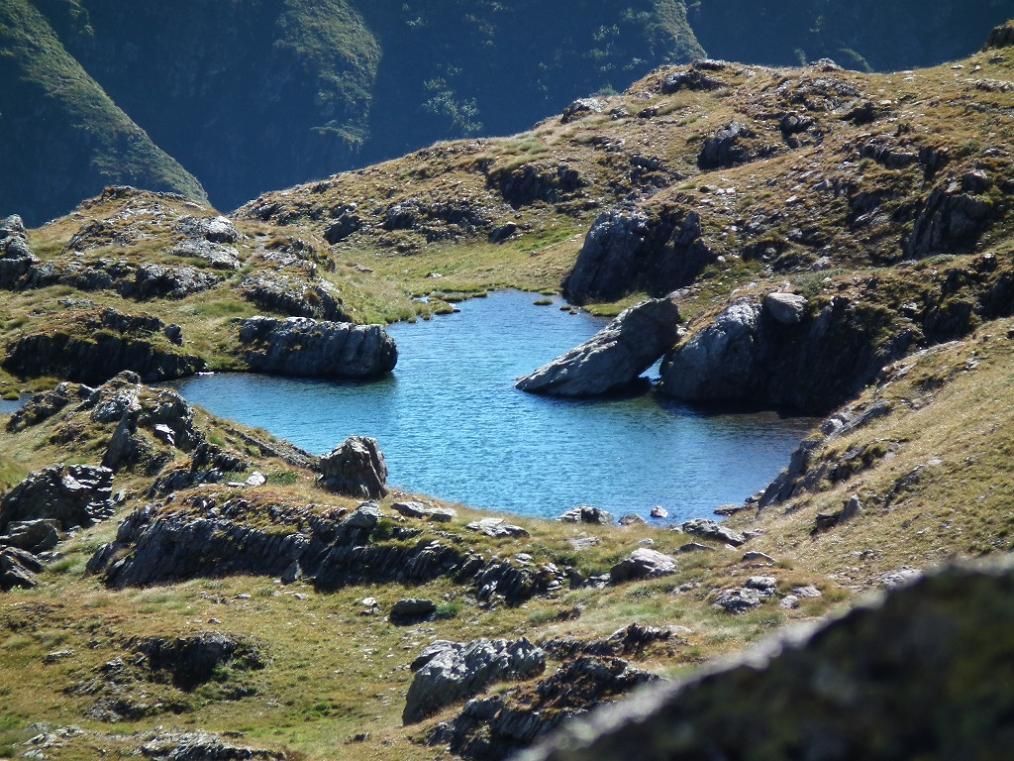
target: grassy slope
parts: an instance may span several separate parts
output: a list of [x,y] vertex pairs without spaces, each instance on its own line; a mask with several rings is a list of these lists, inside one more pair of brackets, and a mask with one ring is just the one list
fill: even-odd
[[7,213],[23,210],[28,221],[35,223],[64,211],[83,197],[94,194],[107,184],[131,183],[156,189],[177,191],[199,200],[207,199],[199,182],[149,138],[106,94],[63,47],[44,18],[28,0],[11,0],[0,7],[0,110],[0,141],[5,146],[0,158],[0,171],[8,180],[0,191],[0,209]]

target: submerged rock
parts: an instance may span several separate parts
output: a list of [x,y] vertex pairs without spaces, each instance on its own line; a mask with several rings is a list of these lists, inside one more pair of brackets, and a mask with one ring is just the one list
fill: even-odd
[[376,440],[368,437],[352,436],[331,452],[320,459],[318,467],[321,473],[320,480],[321,485],[332,491],[350,496],[374,499],[387,495],[386,483],[388,472],[385,460]]
[[107,468],[82,465],[62,465],[52,467],[33,473],[9,492],[0,502],[0,530],[6,530],[12,522],[46,519],[55,521],[64,529],[80,526],[88,526],[112,514],[111,495],[113,472]]
[[570,397],[585,397],[602,395],[629,387],[647,369],[675,344],[678,337],[679,309],[675,301],[667,298],[646,301],[623,312],[605,328],[588,341],[518,381],[517,388],[528,392]]
[[397,347],[381,325],[358,325],[293,317],[284,320],[266,317],[254,317],[241,321],[239,339],[245,347],[244,358],[251,370],[272,374],[302,377],[353,378],[365,379],[379,377],[393,370],[397,362]]
[[[835,761],[857,758],[999,758],[1007,755],[1014,692],[1010,678],[1014,623],[1014,568],[1008,560],[989,565],[952,567],[914,582],[802,634],[796,632],[750,650],[737,660],[596,713],[566,727],[543,746],[521,757],[525,761],[628,761],[634,747],[639,761],[669,761],[675,758],[802,758]],[[759,730],[763,735],[763,753],[758,745]],[[970,721],[954,721],[954,717],[975,717]]]
[[468,643],[438,642],[428,647],[412,664],[415,674],[406,697],[406,704],[402,716],[404,724],[411,724],[422,720],[447,706],[476,694],[497,682],[526,679],[539,675],[545,668],[545,655],[542,650],[525,639],[515,641],[479,639]]

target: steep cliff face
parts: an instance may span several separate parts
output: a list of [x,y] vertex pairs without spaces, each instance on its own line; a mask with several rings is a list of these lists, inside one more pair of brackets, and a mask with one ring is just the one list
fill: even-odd
[[367,118],[381,49],[359,14],[346,0],[241,0],[225,3],[186,2],[169,4],[147,0],[128,4],[107,0],[46,0],[42,3],[68,49],[121,107],[148,130],[156,142],[202,178],[217,206],[230,209],[249,197],[251,192],[292,183],[351,164],[366,136]]
[[46,20],[28,0],[11,0],[0,4],[0,146],[0,177],[0,209],[22,209],[31,225],[67,210],[83,197],[97,193],[107,184],[130,183],[158,190],[176,191],[199,200],[207,200],[200,182],[150,139],[149,135],[125,114],[65,49]]

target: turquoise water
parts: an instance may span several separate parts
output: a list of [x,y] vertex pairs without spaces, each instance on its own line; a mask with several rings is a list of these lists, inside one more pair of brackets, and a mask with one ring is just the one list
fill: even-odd
[[399,346],[399,362],[393,377],[374,383],[339,383],[237,374],[204,375],[175,384],[187,399],[219,415],[263,428],[315,453],[328,451],[352,433],[378,438],[390,469],[390,482],[398,487],[475,506],[550,517],[578,504],[593,504],[614,512],[647,514],[653,505],[665,506],[674,520],[706,515],[718,505],[741,501],[775,477],[813,421],[806,419],[786,419],[774,414],[714,414],[659,400],[652,394],[632,399],[601,401],[569,401],[533,396],[514,390],[513,381],[594,334],[605,321],[532,304],[533,294],[503,292],[460,304],[461,312],[424,322],[392,325],[390,331]]

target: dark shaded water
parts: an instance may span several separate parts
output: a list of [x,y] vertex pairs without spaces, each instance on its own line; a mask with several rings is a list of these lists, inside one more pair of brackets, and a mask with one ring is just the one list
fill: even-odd
[[569,315],[554,307],[534,307],[534,295],[507,291],[462,304],[460,313],[414,324],[398,324],[389,328],[399,347],[399,364],[393,377],[369,384],[323,382],[226,373],[189,379],[176,384],[185,397],[221,416],[265,429],[313,452],[325,452],[353,433],[377,437],[385,454],[394,485],[471,505],[549,517],[580,503],[598,505],[616,513],[636,512],[646,516],[652,505],[665,505],[674,520],[704,515],[720,504],[742,501],[776,475],[812,422],[807,419],[784,419],[775,414],[713,414],[656,399],[654,395],[611,401],[566,401],[527,395],[513,389],[513,380],[593,335],[605,322],[587,315]]

